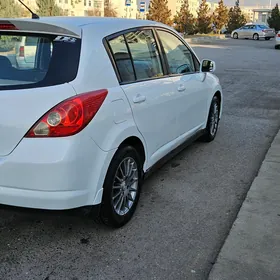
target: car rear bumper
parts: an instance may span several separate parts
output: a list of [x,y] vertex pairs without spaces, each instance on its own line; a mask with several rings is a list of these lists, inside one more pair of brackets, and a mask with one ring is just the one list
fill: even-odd
[[69,209],[99,204],[101,202],[103,190],[103,182],[114,151],[105,152],[99,148],[91,138],[87,137],[81,137],[75,136],[62,138],[26,139],[24,138],[18,146],[10,155],[0,158],[0,204],[41,209],[58,210]]
[[271,34],[262,34],[258,36],[261,38],[275,38],[275,35]]

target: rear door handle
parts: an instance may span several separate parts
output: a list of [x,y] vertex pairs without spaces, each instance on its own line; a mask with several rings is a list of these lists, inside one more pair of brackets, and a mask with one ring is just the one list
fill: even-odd
[[145,101],[146,101],[146,96],[144,96],[139,94],[133,98],[133,102],[136,103],[141,103]]
[[177,90],[180,92],[187,90],[186,89],[184,85],[179,85]]

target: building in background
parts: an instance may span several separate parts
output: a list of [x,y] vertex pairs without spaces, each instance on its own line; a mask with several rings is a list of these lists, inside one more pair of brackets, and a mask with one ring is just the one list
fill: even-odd
[[83,0],[84,6],[84,16],[104,16],[104,0]]
[[[171,11],[171,16],[173,17],[179,12],[181,7],[184,2],[184,0],[168,0],[168,7]],[[199,6],[200,3],[199,0],[189,0],[189,6],[190,12],[195,16],[193,17],[197,17],[197,13]]]

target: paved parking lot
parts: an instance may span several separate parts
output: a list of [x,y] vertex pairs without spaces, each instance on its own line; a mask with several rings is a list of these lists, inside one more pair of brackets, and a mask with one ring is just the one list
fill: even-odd
[[61,279],[65,280],[102,279],[206,279],[236,216],[242,202],[272,140],[280,126],[280,103],[279,80],[280,51],[274,50],[274,45],[272,41],[225,40],[212,45],[194,46],[200,58],[214,59],[217,64],[217,75],[220,79],[224,89],[224,113],[216,140],[210,144],[196,143],[185,150],[155,173],[146,181],[135,217],[126,227],[118,230],[111,230],[93,223],[81,217],[68,217],[61,213],[48,213],[24,211],[18,208],[0,207],[0,279],[7,280],[27,279],[44,280]]

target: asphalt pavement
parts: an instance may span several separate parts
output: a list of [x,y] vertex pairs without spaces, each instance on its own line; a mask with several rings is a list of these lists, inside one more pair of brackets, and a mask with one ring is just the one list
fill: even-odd
[[60,212],[24,211],[19,208],[8,208],[0,206],[0,280],[7,280],[46,280],[61,279],[66,280],[141,279],[207,279],[209,274],[224,243],[250,186],[256,175],[267,151],[280,126],[280,109],[279,80],[280,51],[275,50],[273,41],[224,40],[215,42],[215,45],[207,44],[194,46],[195,50],[200,58],[214,59],[217,64],[217,73],[224,90],[224,110],[219,132],[215,141],[209,144],[197,142],[187,148],[150,177],[145,183],[137,212],[133,220],[122,229],[114,230],[95,224],[88,220],[78,216],[68,216]]

